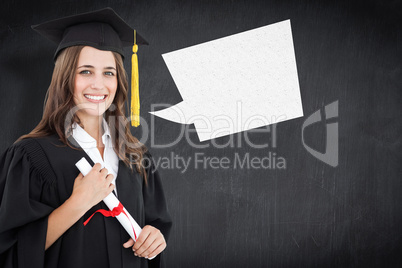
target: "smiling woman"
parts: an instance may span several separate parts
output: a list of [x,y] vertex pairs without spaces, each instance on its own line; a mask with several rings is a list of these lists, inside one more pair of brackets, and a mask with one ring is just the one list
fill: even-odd
[[[123,44],[147,43],[110,8],[60,19],[35,26],[40,33],[59,44],[56,54],[54,71],[48,92],[42,119],[30,133],[19,138],[0,158],[0,267],[163,267],[163,249],[164,251],[171,226],[171,221],[167,208],[161,181],[152,157],[145,147],[131,133],[129,123],[123,112],[127,98],[128,81],[123,65]],[[102,201],[111,192],[115,193],[123,205],[143,229],[136,240],[131,239],[116,219],[102,217],[94,212],[109,210]],[[75,163],[84,157],[94,166],[85,177],[75,167]],[[91,222],[85,227],[84,222],[91,217]]]

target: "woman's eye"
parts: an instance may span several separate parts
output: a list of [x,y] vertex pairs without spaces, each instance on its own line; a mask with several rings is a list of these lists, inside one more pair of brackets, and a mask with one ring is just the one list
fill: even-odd
[[81,74],[90,74],[90,71],[88,70],[84,70],[79,73]]
[[114,73],[112,72],[105,72],[105,75],[110,76],[114,76]]

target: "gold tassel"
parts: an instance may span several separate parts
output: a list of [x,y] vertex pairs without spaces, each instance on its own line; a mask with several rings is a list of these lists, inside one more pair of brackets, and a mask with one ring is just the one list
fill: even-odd
[[138,64],[138,60],[137,55],[138,47],[136,43],[136,33],[134,29],[134,44],[133,46],[132,65],[131,90],[131,125],[136,127],[140,125],[140,111],[139,90],[139,83]]

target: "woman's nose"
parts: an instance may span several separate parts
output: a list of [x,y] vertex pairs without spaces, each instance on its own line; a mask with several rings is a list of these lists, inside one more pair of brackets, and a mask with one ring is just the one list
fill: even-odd
[[93,78],[91,82],[91,88],[94,89],[102,89],[103,87],[103,79],[102,75],[95,74],[94,76],[93,74]]

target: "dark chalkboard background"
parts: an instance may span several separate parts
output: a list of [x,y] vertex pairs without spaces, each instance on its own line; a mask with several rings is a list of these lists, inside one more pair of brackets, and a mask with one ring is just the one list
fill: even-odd
[[[30,25],[63,16],[79,13],[110,6],[147,38],[151,45],[139,50],[142,115],[151,129],[151,119],[155,123],[151,130],[155,142],[145,141],[157,161],[172,155],[192,159],[192,165],[185,172],[177,167],[160,167],[169,206],[174,224],[166,253],[168,267],[395,267],[402,261],[402,227],[401,113],[402,89],[401,24],[402,8],[401,1],[158,1],[65,1],[61,0],[43,1],[2,0],[0,12],[0,40],[1,134],[0,147],[2,151],[21,135],[30,131],[40,121],[45,93],[49,84],[53,66],[52,58],[56,46],[31,30]],[[209,148],[194,148],[185,137],[180,138],[181,125],[153,117],[148,112],[153,104],[165,103],[172,105],[182,100],[163,60],[161,54],[284,20],[291,19],[294,44],[304,113],[304,117],[280,123],[276,127],[276,145],[261,150],[246,144],[244,133],[200,143],[192,125],[186,131],[192,142]],[[309,154],[303,145],[301,133],[303,123],[309,115],[335,101],[339,103],[339,116],[331,120],[339,125],[339,164],[336,168],[326,164]],[[266,157],[271,153],[286,160],[286,169],[268,168],[232,168],[194,167],[194,157],[198,154],[207,157],[229,158],[232,162],[236,156]],[[326,121],[322,121],[305,129],[305,140],[309,147],[325,152]],[[258,144],[272,143],[272,134],[248,132],[249,139]],[[225,144],[232,140],[236,141],[233,147],[216,148],[212,143]],[[159,148],[155,145],[173,142],[178,137],[177,145],[167,148]],[[141,136],[145,127],[132,130],[135,135]]]

